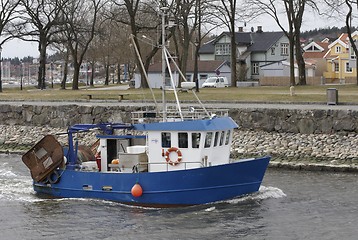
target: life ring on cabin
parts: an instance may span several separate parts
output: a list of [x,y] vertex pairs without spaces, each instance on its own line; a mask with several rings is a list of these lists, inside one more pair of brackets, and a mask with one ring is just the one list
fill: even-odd
[[55,169],[52,173],[47,176],[47,180],[50,184],[54,184],[59,182],[60,178],[60,175],[58,171],[56,170]]
[[[182,159],[182,155],[181,151],[177,148],[176,147],[172,147],[168,149],[165,154],[165,159],[167,162],[169,164],[173,166],[174,166],[178,165],[181,161]],[[172,152],[176,152],[178,156],[178,158],[174,161],[170,159],[170,153]]]

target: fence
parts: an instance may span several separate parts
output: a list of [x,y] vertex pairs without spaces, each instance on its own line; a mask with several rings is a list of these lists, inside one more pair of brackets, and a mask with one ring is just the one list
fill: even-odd
[[[290,86],[290,78],[288,77],[263,77],[261,78],[260,79],[260,85],[263,86]],[[324,84],[324,82],[322,78],[320,77],[307,77],[306,80],[306,84],[309,85],[320,85]],[[298,79],[296,76],[295,81],[297,83],[298,83]]]

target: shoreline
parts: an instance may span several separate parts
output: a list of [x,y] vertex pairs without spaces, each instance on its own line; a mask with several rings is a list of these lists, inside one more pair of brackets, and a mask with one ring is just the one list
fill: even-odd
[[[358,151],[354,149],[358,144],[357,134],[315,134],[281,133],[257,131],[245,130],[235,130],[233,137],[233,142],[231,154],[231,158],[247,158],[268,155],[272,156],[269,167],[271,168],[297,170],[314,171],[345,172],[358,172]],[[16,154],[21,155],[25,153],[37,142],[44,136],[48,134],[54,135],[66,132],[66,129],[62,128],[24,126],[12,125],[14,126],[0,125],[0,130],[2,134],[0,137],[0,154]],[[89,134],[79,134],[79,143],[90,146],[95,140],[95,133]],[[65,145],[66,141],[66,135],[57,135],[59,142]]]

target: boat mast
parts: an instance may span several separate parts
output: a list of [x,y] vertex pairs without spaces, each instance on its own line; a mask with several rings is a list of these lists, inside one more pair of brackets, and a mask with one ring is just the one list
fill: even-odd
[[166,66],[166,57],[165,59],[166,43],[165,24],[165,20],[166,12],[167,12],[169,8],[168,7],[163,5],[160,9],[161,10],[162,18],[162,62],[162,94],[163,114],[163,122],[166,122],[167,120],[167,113],[166,98],[166,94],[165,90],[166,86],[165,84],[166,76],[165,72]]

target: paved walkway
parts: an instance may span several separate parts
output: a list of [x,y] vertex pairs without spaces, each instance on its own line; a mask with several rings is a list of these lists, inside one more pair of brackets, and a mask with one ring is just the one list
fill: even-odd
[[[358,105],[336,105],[314,104],[296,104],[274,103],[234,103],[226,102],[213,101],[209,102],[204,102],[204,106],[212,108],[219,108],[226,109],[230,108],[243,109],[253,108],[260,109],[282,109],[315,110],[330,110],[351,110],[358,111]],[[134,101],[124,100],[120,102],[114,101],[90,100],[92,101],[0,101],[0,105],[14,105],[18,106],[23,105],[53,106],[69,105],[92,106],[144,106],[154,106],[154,102],[140,102]],[[185,102],[180,105],[185,106],[190,106],[197,105],[197,103]],[[168,105],[175,105],[172,103],[168,103]]]

